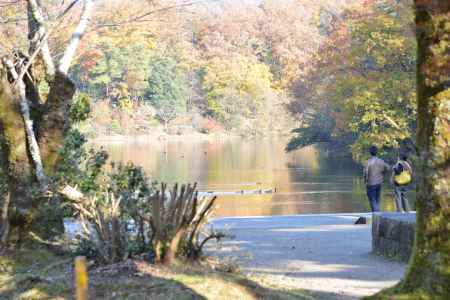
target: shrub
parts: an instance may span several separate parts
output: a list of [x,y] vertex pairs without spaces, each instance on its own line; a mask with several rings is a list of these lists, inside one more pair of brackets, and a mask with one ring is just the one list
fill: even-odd
[[225,234],[218,232],[211,232],[206,235],[201,235],[201,229],[213,209],[216,197],[199,199],[196,185],[183,185],[179,189],[177,184],[168,192],[166,184],[161,184],[160,189],[152,193],[154,184],[143,184],[141,173],[136,173],[136,169],[125,166],[121,168],[118,176],[111,176],[112,185],[109,192],[105,192],[99,197],[89,197],[72,203],[82,222],[84,233],[83,242],[79,244],[89,253],[95,253],[99,261],[105,263],[116,262],[133,254],[141,254],[148,251],[155,257],[155,262],[170,265],[176,258],[181,256],[193,259],[199,259],[203,247],[208,240],[224,238]]
[[177,183],[169,192],[166,184],[161,184],[160,189],[156,189],[155,183],[150,181],[141,167],[130,164],[112,164],[109,172],[104,171],[108,155],[104,150],[97,151],[92,149],[88,150],[85,147],[86,140],[82,134],[73,129],[65,140],[61,152],[58,177],[54,179],[54,184],[64,187],[58,192],[69,201],[72,210],[67,210],[66,215],[78,216],[82,220],[84,234],[80,243],[80,249],[87,251],[88,256],[95,252],[99,261],[106,263],[116,262],[131,255],[147,252],[154,254],[156,262],[170,264],[179,254],[195,259],[200,256],[203,245],[212,238],[220,239],[224,235],[213,231],[201,239],[200,229],[213,209],[216,197],[199,199],[196,185],[182,185],[179,190]]
[[[152,213],[149,221],[153,236],[153,248],[155,252],[155,259],[157,263],[162,262],[167,265],[171,264],[178,254],[186,254],[193,258],[198,256],[204,243],[198,243],[199,230],[212,210],[217,197],[199,199],[196,189],[196,185],[182,185],[179,190],[176,183],[170,192],[166,193],[167,184],[161,184],[161,188],[150,198],[152,205]],[[181,245],[185,246],[182,252]]]
[[122,200],[122,216],[127,222],[131,221],[134,228],[135,238],[129,242],[133,244],[133,249],[132,253],[141,253],[151,249],[148,233],[149,226],[143,218],[151,212],[151,207],[148,203],[148,198],[155,192],[155,183],[151,182],[141,167],[136,166],[131,163],[125,164],[118,164],[112,163],[112,172],[109,173],[107,181],[108,183],[108,192],[113,194]]
[[87,120],[89,116],[91,111],[90,104],[91,101],[89,95],[88,95],[84,93],[78,93],[74,98],[70,111],[70,118],[73,123],[79,122]]
[[[101,262],[110,263],[119,261],[126,257],[125,249],[124,245],[126,245],[128,240],[127,227],[126,221],[122,219],[121,198],[116,198],[113,194],[105,193],[103,197],[90,197],[79,203],[73,204],[79,214],[84,233],[81,244],[84,245],[88,251],[92,251]],[[93,247],[86,247],[90,243]]]

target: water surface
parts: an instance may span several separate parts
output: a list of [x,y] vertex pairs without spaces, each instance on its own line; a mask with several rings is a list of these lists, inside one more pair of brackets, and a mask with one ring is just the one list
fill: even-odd
[[[109,143],[103,146],[110,152],[112,160],[126,162],[130,161],[143,167],[154,180],[172,183],[197,182],[201,191],[228,192],[220,196],[215,216],[243,216],[284,215],[314,213],[340,213],[368,211],[369,207],[361,178],[362,168],[350,160],[335,157],[332,153],[327,153],[314,147],[309,147],[290,153],[284,151],[286,140],[278,138],[255,140],[235,138],[231,139],[210,141],[200,140],[171,140],[117,143]],[[391,188],[385,187],[383,206],[384,210],[394,210]],[[265,193],[265,190],[276,190],[274,193]]]

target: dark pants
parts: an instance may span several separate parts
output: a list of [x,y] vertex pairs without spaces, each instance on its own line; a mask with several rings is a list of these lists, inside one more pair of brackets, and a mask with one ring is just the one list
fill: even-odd
[[371,208],[372,212],[375,212],[380,211],[380,200],[381,188],[381,184],[377,184],[379,185],[367,185],[367,194]]

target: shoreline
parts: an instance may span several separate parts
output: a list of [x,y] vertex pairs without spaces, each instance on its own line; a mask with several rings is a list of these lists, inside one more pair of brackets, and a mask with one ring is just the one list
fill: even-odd
[[280,135],[270,134],[263,136],[244,136],[236,134],[219,133],[213,134],[192,133],[179,135],[175,134],[157,133],[159,134],[126,135],[105,135],[96,137],[88,138],[88,141],[92,143],[126,143],[130,142],[137,143],[153,142],[157,141],[161,142],[168,141],[180,141],[184,140],[207,141],[226,141],[236,139],[245,139],[250,140],[255,139],[282,138],[288,138],[288,135]]

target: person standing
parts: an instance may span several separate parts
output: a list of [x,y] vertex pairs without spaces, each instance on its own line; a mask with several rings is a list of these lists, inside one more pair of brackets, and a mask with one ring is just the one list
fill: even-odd
[[384,176],[391,168],[388,164],[381,159],[377,157],[378,150],[376,146],[371,146],[369,150],[370,152],[371,158],[368,160],[364,169],[364,181],[366,185],[368,199],[372,212],[376,212],[380,211],[381,186],[384,180]]
[[407,155],[403,153],[399,155],[397,163],[395,164],[393,168],[391,180],[394,185],[394,196],[396,204],[397,212],[409,212],[410,208],[408,200],[406,195],[410,184],[412,182],[413,172],[411,165],[408,163],[407,159],[408,159]]

